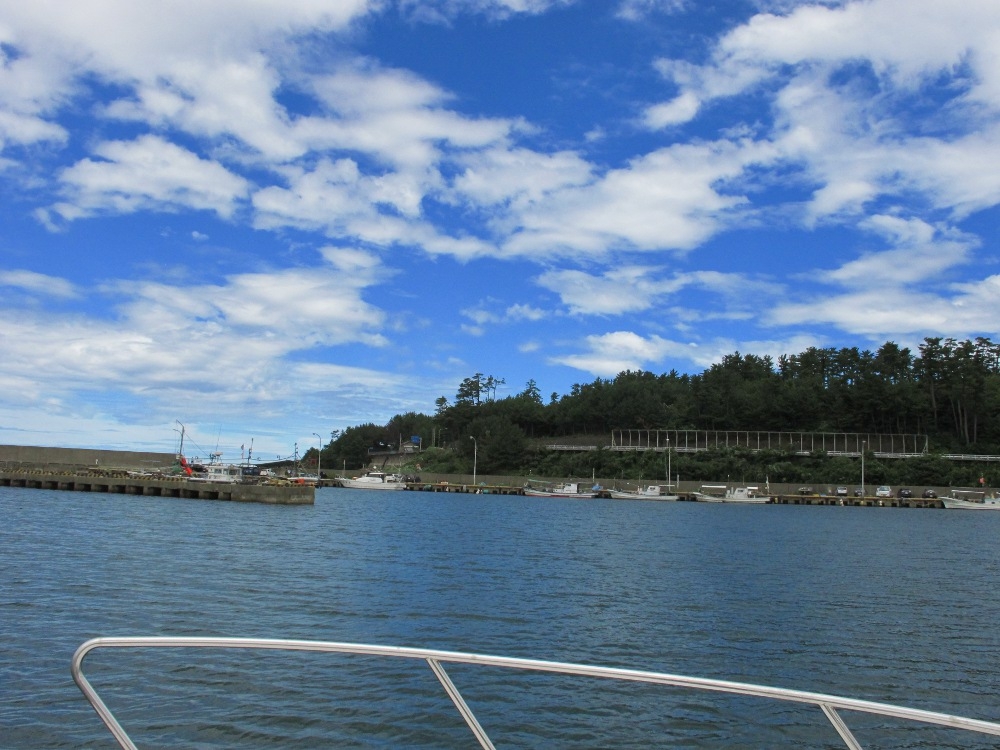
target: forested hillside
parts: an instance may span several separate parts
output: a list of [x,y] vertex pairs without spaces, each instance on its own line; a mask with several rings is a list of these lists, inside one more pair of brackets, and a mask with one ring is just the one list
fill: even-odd
[[[698,375],[625,371],[613,378],[574,385],[569,394],[544,397],[533,380],[512,396],[496,397],[506,384],[504,378],[477,373],[461,382],[453,399],[438,398],[435,415],[410,413],[396,416],[386,425],[360,425],[334,434],[322,457],[324,466],[357,468],[368,463],[370,447],[395,445],[401,438],[422,437],[422,465],[436,471],[465,472],[475,450],[480,473],[523,473],[627,475],[656,473],[661,456],[555,456],[539,447],[546,442],[563,442],[585,435],[594,436],[592,443],[606,445],[614,429],[694,429],[927,434],[932,453],[1000,454],[1000,346],[984,338],[968,341],[927,337],[916,354],[889,341],[874,352],[848,348],[811,349],[777,359],[735,352]],[[846,461],[831,481],[852,481],[855,461],[827,458],[822,464],[780,455],[739,456],[732,454],[677,457],[679,471],[714,478],[743,471],[768,471],[773,481],[797,481]],[[950,472],[954,467],[933,464],[924,474]],[[900,468],[884,467],[887,478]],[[874,481],[881,465],[873,461]]]

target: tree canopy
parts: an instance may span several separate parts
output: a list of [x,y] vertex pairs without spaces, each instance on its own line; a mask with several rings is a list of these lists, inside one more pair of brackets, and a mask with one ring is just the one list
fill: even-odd
[[481,472],[524,472],[555,460],[532,448],[543,441],[558,442],[591,435],[599,445],[615,429],[736,430],[928,434],[933,452],[1000,453],[1000,346],[984,338],[962,341],[949,338],[926,338],[916,353],[888,341],[876,351],[811,347],[802,352],[777,358],[733,352],[698,375],[625,371],[612,378],[574,384],[567,395],[554,394],[545,404],[536,381],[530,379],[521,391],[504,397],[497,396],[506,379],[478,372],[460,382],[453,401],[439,397],[434,415],[400,414],[383,427],[370,424],[347,428],[323,450],[323,465],[358,467],[367,463],[371,449],[420,434],[424,448],[445,447],[470,460],[476,447]]

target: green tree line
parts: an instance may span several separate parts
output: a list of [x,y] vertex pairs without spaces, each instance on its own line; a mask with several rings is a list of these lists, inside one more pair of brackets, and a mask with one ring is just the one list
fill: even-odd
[[[370,463],[371,449],[395,445],[417,434],[422,440],[421,463],[426,471],[469,472],[474,451],[480,472],[576,476],[662,476],[662,454],[624,455],[607,451],[585,454],[556,454],[543,448],[545,442],[585,442],[604,446],[615,429],[742,430],[822,432],[913,433],[929,435],[932,454],[957,453],[1000,454],[1000,346],[985,338],[961,341],[949,338],[925,338],[916,354],[889,341],[873,352],[856,348],[809,348],[798,354],[772,357],[734,352],[698,375],[627,370],[611,378],[573,385],[568,395],[551,394],[546,402],[533,379],[514,395],[497,397],[505,379],[477,373],[461,381],[453,398],[439,397],[434,415],[411,413],[396,416],[385,425],[363,424],[335,433],[323,450],[323,466],[359,468]],[[830,482],[851,482],[856,470],[855,460],[817,457],[812,461],[785,455],[715,451],[674,457],[678,470],[690,478],[718,478],[768,474],[772,481],[807,481],[819,471]],[[904,462],[871,462],[871,480],[922,484],[952,473],[953,467],[931,456]],[[893,464],[907,464],[905,472],[920,474],[912,479],[895,479]],[[925,464],[918,472],[915,461]]]

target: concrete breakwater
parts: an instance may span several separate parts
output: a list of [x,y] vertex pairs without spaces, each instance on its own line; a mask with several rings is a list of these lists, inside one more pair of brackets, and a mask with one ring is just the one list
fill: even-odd
[[225,483],[198,481],[182,478],[153,478],[114,474],[59,473],[33,470],[2,470],[0,474],[0,487],[22,487],[26,488],[163,497],[291,505],[315,504],[315,488],[309,485],[295,484],[255,484]]

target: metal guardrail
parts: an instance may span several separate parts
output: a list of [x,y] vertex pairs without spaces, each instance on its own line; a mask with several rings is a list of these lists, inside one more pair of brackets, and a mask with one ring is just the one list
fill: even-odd
[[91,639],[80,646],[73,656],[71,668],[73,679],[121,747],[127,750],[137,750],[134,744],[84,675],[82,669],[83,660],[92,650],[103,648],[206,648],[303,651],[389,657],[425,660],[483,749],[493,750],[494,746],[443,667],[443,663],[467,664],[654,684],[765,698],[815,706],[821,709],[849,749],[862,749],[838,711],[843,710],[856,711],[957,729],[1000,736],[1000,723],[832,695],[737,682],[637,670],[429,649],[336,642],[275,639],[176,637],[111,637]]
[[[552,451],[577,452],[604,450],[615,452],[650,452],[663,453],[670,451],[680,454],[702,453],[715,449],[715,446],[683,446],[615,445],[610,444],[600,445],[581,445],[547,444],[545,448]],[[1000,462],[1000,455],[982,454],[941,454],[940,458],[951,461],[968,462]],[[902,452],[870,451],[875,458],[892,459],[907,459],[925,457],[929,454],[925,452]],[[846,451],[830,450],[825,452],[827,456],[844,456],[854,458],[860,458],[860,451]],[[793,455],[806,456],[813,455],[809,450],[793,450]],[[755,448],[748,448],[753,454],[760,451]]]

